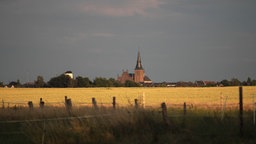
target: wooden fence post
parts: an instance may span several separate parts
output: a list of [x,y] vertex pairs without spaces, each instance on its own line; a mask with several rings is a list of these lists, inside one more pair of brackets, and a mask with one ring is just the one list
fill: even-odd
[[69,97],[69,100],[66,95],[65,98],[65,105],[68,112],[71,113],[72,107],[72,101]]
[[113,109],[116,109],[116,97],[113,97],[113,103],[112,101],[113,107]]
[[4,109],[5,108],[4,101],[3,99],[2,101],[2,109]]
[[65,105],[67,101],[67,96],[65,96]]
[[95,109],[97,109],[98,108],[96,98],[92,98],[92,104]]
[[43,100],[42,99],[41,97],[40,99],[40,103],[39,104],[41,109],[44,108],[44,104],[45,104]]
[[253,123],[255,126],[255,104],[254,99],[254,95],[253,93],[252,98],[253,104],[252,102],[253,106]]
[[163,120],[165,124],[169,125],[169,123],[167,113],[167,107],[165,102],[164,101],[161,105],[162,110],[162,114]]
[[138,101],[138,99],[134,99],[135,107],[136,109],[139,108]]
[[240,126],[240,136],[243,136],[243,88],[241,85],[239,88],[239,110],[240,114],[239,112]]
[[187,110],[186,106],[186,102],[184,102],[184,115],[186,115]]
[[28,101],[28,105],[30,110],[34,109],[33,108],[33,102],[32,101]]
[[145,93],[143,91],[142,100],[142,107],[145,108],[146,107],[145,104],[146,106],[145,99]]

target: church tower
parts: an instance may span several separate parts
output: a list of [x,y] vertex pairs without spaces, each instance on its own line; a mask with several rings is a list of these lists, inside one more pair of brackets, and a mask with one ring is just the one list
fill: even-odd
[[134,81],[138,83],[144,83],[144,70],[142,66],[141,61],[140,51],[138,51],[137,60],[136,66],[134,72]]

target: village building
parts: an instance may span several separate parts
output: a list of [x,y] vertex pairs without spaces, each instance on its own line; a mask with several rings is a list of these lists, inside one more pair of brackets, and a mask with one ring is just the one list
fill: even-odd
[[72,71],[67,71],[63,74],[67,76],[68,76],[72,79],[74,79],[74,75],[73,75]]
[[118,75],[117,79],[120,83],[124,83],[129,80],[129,81],[133,81],[137,83],[144,84],[152,84],[152,83],[151,79],[147,76],[145,74],[144,68],[142,67],[140,51],[138,51],[137,59],[136,64],[134,71],[134,73],[129,73],[128,70],[124,71],[123,69],[121,76]]

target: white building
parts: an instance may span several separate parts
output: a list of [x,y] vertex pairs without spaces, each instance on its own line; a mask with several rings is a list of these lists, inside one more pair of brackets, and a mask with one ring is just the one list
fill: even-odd
[[74,77],[72,71],[67,71],[63,74],[67,76],[68,76],[72,79],[74,79]]

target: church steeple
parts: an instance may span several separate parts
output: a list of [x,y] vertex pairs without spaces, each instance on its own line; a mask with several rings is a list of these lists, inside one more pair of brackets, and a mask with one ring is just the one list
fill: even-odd
[[135,70],[143,70],[143,68],[141,62],[140,50],[138,50],[137,61],[136,65]]
[[128,69],[127,71],[123,71],[123,72],[122,76],[118,76],[118,81],[122,82],[120,83],[124,83],[128,80],[133,81],[137,83],[143,84],[147,84],[147,85],[152,83],[152,82],[145,74],[145,72],[142,66],[141,61],[140,49],[138,49],[137,59],[136,64],[136,66],[134,70],[134,73],[128,73]]
[[134,81],[137,83],[144,83],[144,70],[142,66],[141,61],[140,51],[138,49],[137,61],[136,66],[134,72]]

